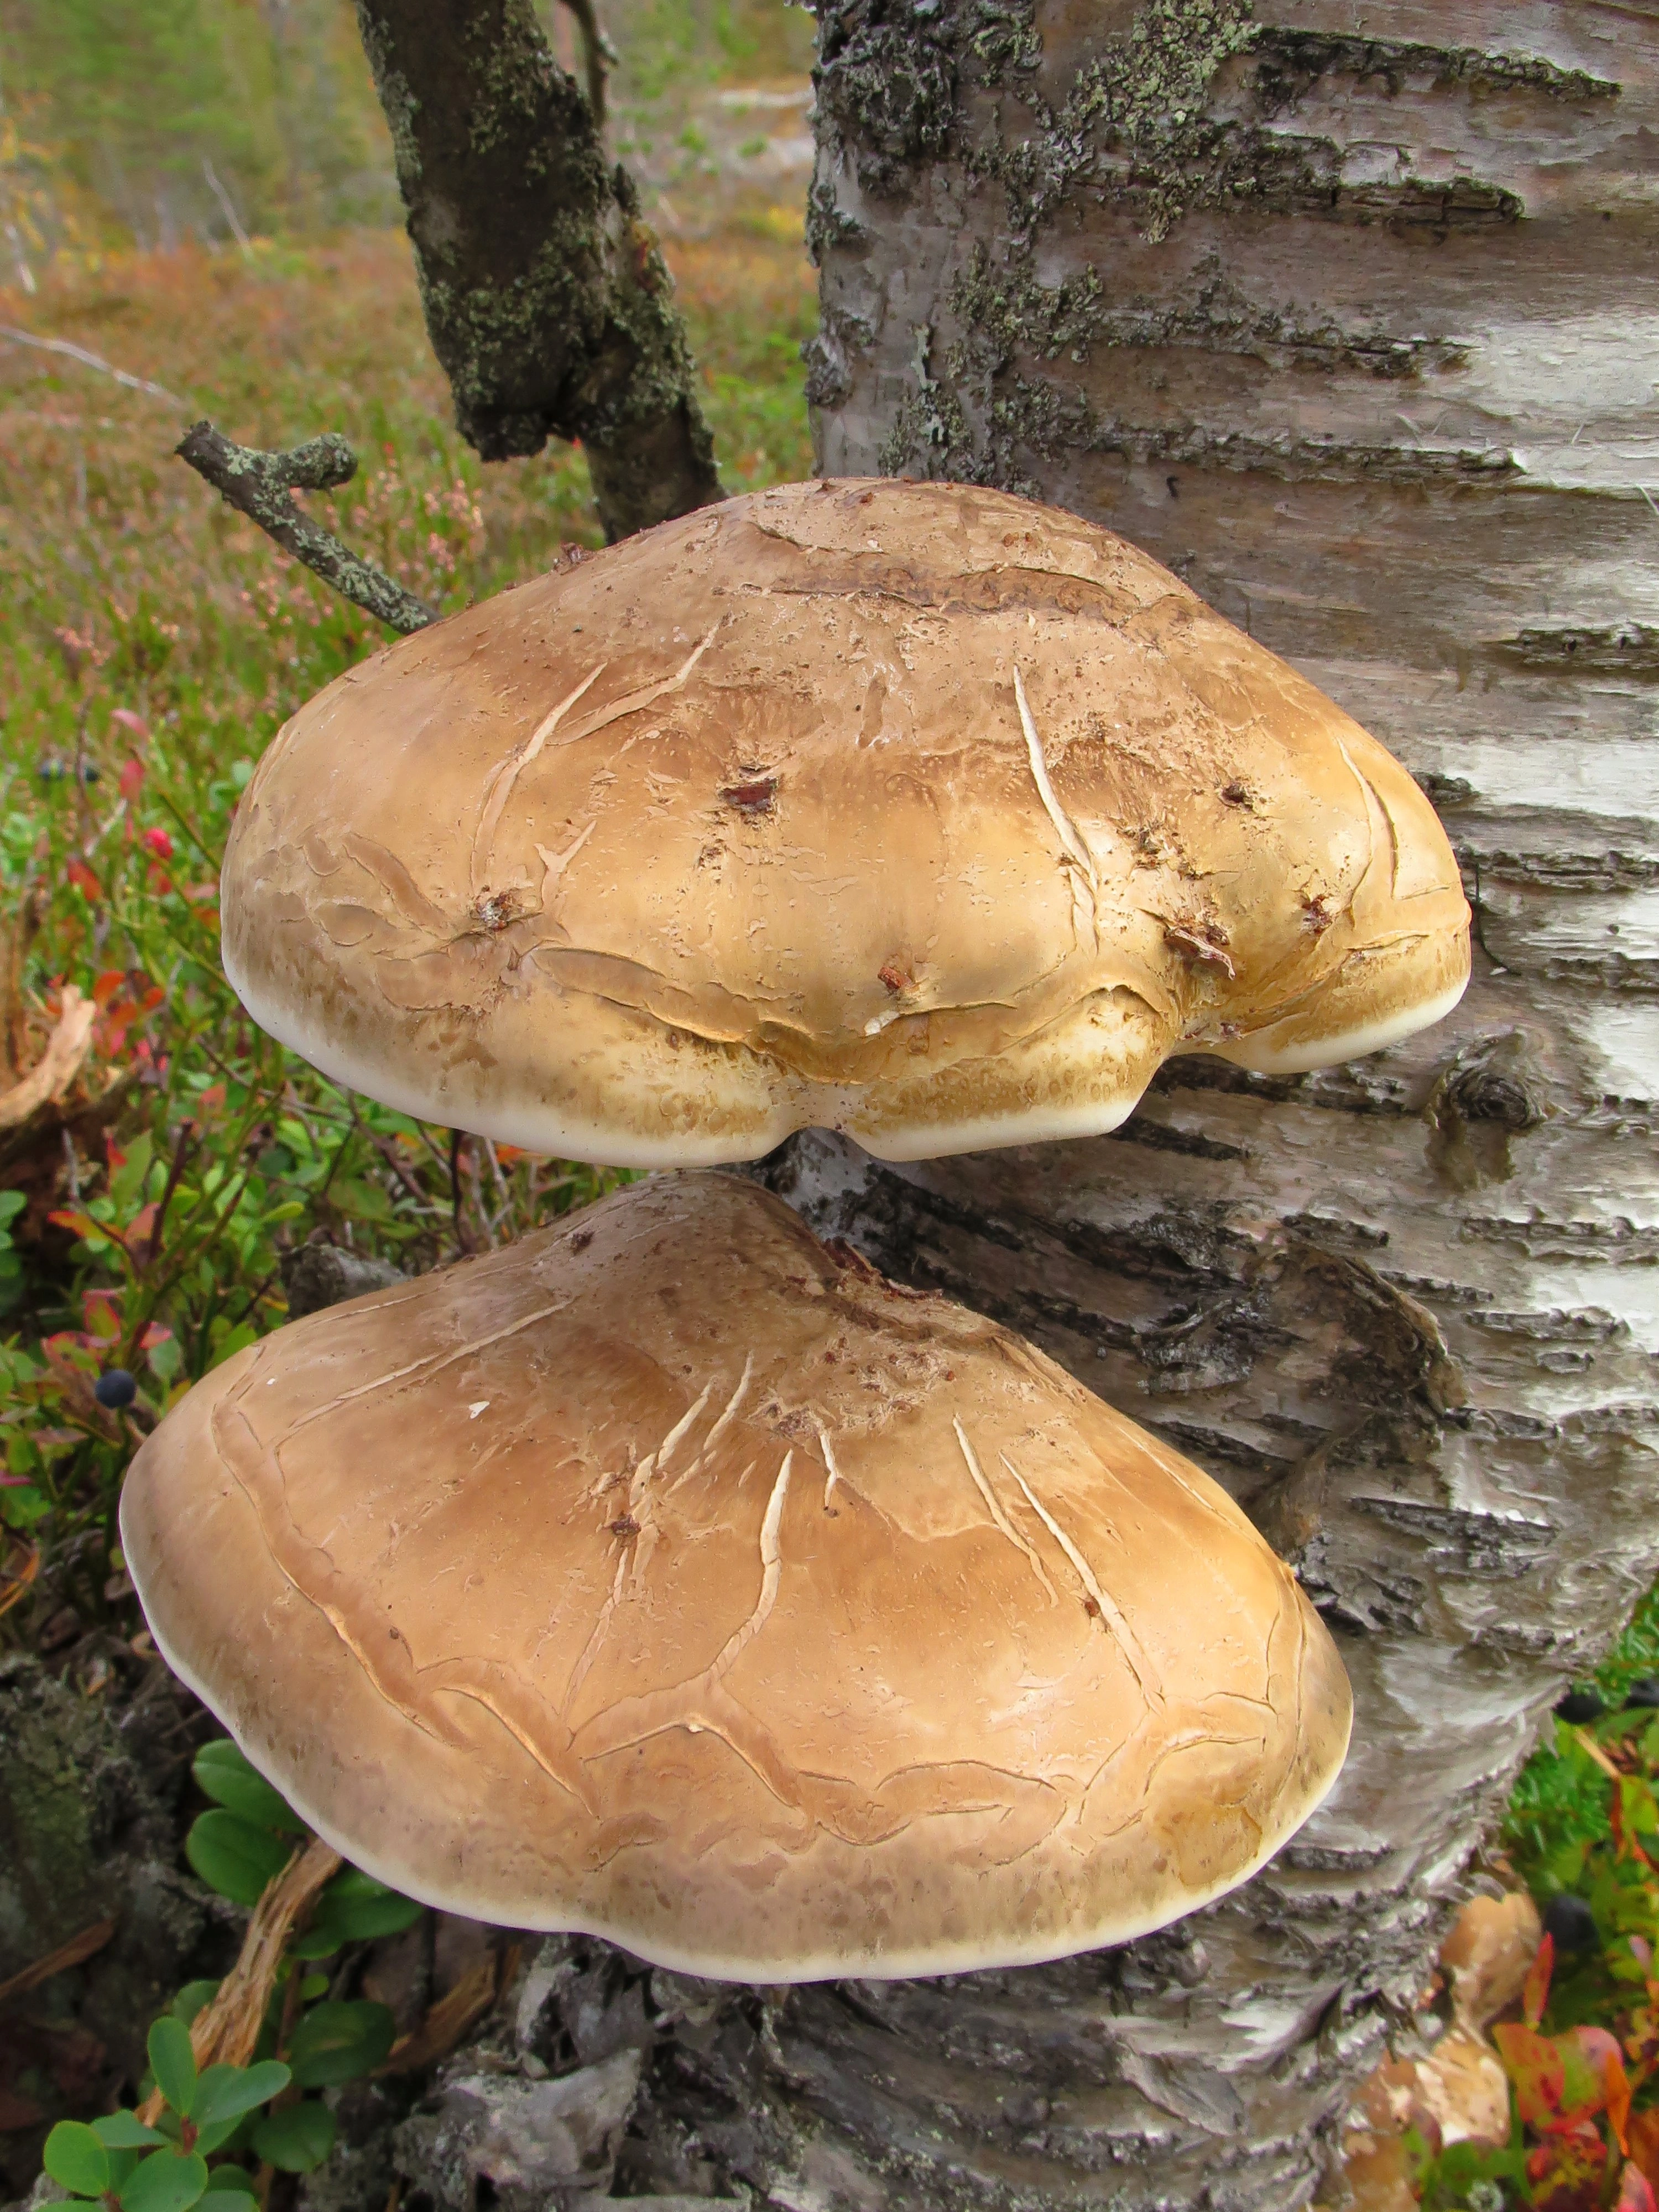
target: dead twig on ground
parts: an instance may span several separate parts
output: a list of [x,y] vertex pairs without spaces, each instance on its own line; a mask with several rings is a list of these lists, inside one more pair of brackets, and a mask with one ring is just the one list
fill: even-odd
[[39,1063],[27,1074],[0,1094],[0,1131],[19,1128],[44,1107],[63,1102],[90,1051],[97,1008],[74,984],[65,987],[59,1016]]
[[[251,2058],[291,1935],[341,1865],[339,1855],[320,1839],[313,1838],[267,1887],[252,1914],[238,1960],[210,2004],[197,2017],[191,2028],[192,2048],[198,2070],[215,2063],[247,2064]],[[163,2102],[159,2090],[139,2108],[139,2118],[152,2125]]]
[[115,1933],[116,1923],[110,1918],[94,1923],[0,1984],[0,2003],[33,1989],[52,1978],[83,1962],[108,1943]]

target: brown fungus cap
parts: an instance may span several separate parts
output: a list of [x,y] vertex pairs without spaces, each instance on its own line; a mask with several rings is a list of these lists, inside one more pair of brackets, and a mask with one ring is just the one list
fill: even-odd
[[1426,799],[1396,762],[1349,717],[1133,546],[1071,515],[981,488],[872,481],[784,487],[697,512],[520,586],[399,643],[310,701],[273,743],[240,808],[223,872],[226,971],[257,1021],[332,1076],[412,1114],[566,1156],[647,1166],[757,1158],[799,1126],[835,1126],[894,1159],[1109,1130],[1173,1051],[1212,1050],[1260,1071],[1298,1071],[1367,1053],[1444,1014],[1468,979],[1468,912],[1450,847]]
[[603,1934],[658,1964],[760,1981],[944,1972],[1038,1960],[1130,1937],[1243,1882],[1305,1819],[1337,1774],[1349,1733],[1349,1688],[1331,1640],[1291,1576],[1215,1484],[1007,1331],[941,1298],[901,1291],[743,1180],[707,1173],[655,1178],[503,1250],[292,1324],[216,1370],[143,1445],[122,1498],[122,1545],[157,1644],[278,1788],[341,1851],[405,1892],[478,1918]]

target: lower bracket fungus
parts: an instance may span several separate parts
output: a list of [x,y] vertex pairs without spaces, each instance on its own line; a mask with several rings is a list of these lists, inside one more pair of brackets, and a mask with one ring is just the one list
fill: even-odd
[[1151,1930],[1243,1882],[1295,1831],[1332,1784],[1348,1741],[1349,1688],[1332,1641],[1291,1576],[1216,1484],[1006,1329],[938,1297],[898,1288],[746,1181],[706,1172],[652,1178],[502,1250],[305,1318],[237,1354],[192,1390],[139,1451],[121,1504],[122,1545],[158,1646],[322,1838],[398,1889],[476,1918],[600,1934],[669,1968],[754,1982],[951,1972],[1045,1960]]

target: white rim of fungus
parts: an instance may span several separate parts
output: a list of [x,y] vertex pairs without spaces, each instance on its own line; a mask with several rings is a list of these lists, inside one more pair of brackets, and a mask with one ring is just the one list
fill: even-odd
[[[868,1120],[868,1095],[858,1086],[817,1084],[776,1071],[779,1096],[751,1138],[688,1133],[659,1140],[565,1115],[531,1102],[482,1108],[474,1101],[451,1101],[412,1082],[383,1062],[372,1066],[344,1050],[301,1012],[271,1000],[240,975],[226,952],[224,970],[243,1006],[259,1027],[333,1081],[416,1119],[455,1127],[538,1154],[633,1170],[719,1166],[761,1158],[798,1130],[814,1127],[842,1131],[874,1158],[897,1163],[1107,1135],[1122,1125],[1145,1095],[1146,1086],[1070,1105],[952,1122],[919,1118],[908,1125],[884,1113]],[[1302,1073],[1364,1057],[1443,1018],[1461,1001],[1468,985],[1468,974],[1449,989],[1350,1031],[1274,1045],[1272,1037],[1297,1018],[1288,1015],[1225,1043],[1176,1040],[1165,1057],[1200,1051],[1264,1074]],[[750,1050],[748,1059],[757,1069],[777,1065]]]

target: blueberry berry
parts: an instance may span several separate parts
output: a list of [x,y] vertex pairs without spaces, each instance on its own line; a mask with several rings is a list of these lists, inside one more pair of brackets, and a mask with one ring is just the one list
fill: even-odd
[[1571,1724],[1580,1725],[1592,1722],[1602,1716],[1606,1710],[1604,1702],[1595,1690],[1573,1690],[1554,1707],[1556,1717]]
[[1625,1700],[1625,1710],[1659,1709],[1659,1678],[1650,1676],[1638,1679],[1630,1684]]
[[1542,1913],[1544,1931],[1551,1936],[1557,1952],[1582,1953],[1600,1948],[1600,1938],[1594,1917],[1588,1905],[1579,1898],[1565,1893],[1552,1899]]
[[112,1368],[102,1374],[94,1386],[94,1395],[100,1405],[110,1410],[120,1410],[132,1404],[137,1395],[137,1382],[131,1372],[119,1368]]

